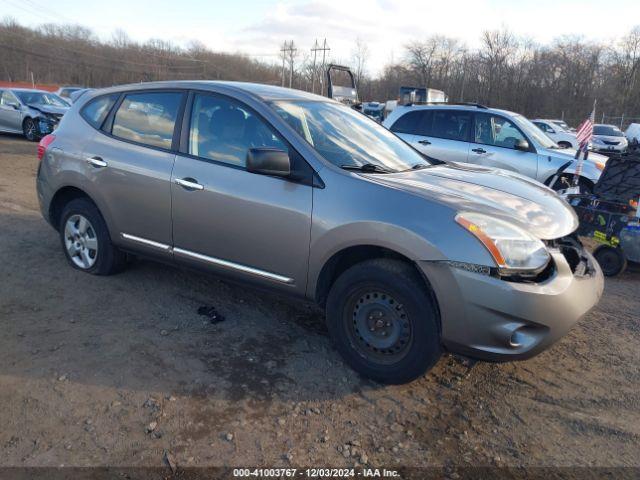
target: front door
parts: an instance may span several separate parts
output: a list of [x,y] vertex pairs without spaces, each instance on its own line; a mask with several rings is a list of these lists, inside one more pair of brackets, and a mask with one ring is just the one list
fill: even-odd
[[506,118],[499,115],[484,113],[476,113],[475,117],[472,142],[470,144],[468,162],[488,167],[499,168],[516,172],[532,178],[536,180],[538,165],[538,155],[533,151],[524,151],[516,149],[516,142],[523,140],[529,142],[519,128]]
[[274,130],[257,114],[247,106],[229,97],[205,93],[196,93],[193,97],[189,126],[188,151],[177,156],[172,178],[172,204],[174,257],[179,260],[270,286],[277,286],[305,294],[310,237],[312,202],[312,187],[287,179],[251,173],[245,169],[247,153],[250,148],[269,147],[288,151],[293,161],[304,162]]

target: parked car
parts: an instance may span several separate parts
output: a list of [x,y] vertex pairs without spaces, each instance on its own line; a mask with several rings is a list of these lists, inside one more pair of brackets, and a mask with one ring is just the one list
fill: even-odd
[[575,133],[576,129],[572,127],[569,126],[564,120],[552,119],[551,122],[559,126],[566,131]]
[[550,120],[540,119],[535,119],[531,121],[535,125],[561,147],[577,149],[579,146],[576,135],[575,133],[566,130],[559,125]]
[[628,142],[623,132],[616,125],[595,124],[593,128],[593,136],[592,140],[593,150],[597,152],[616,153],[626,153],[628,148]]
[[362,105],[362,113],[368,116],[374,120],[380,123],[384,120],[384,114],[385,104],[378,102],[364,102]]
[[0,132],[21,133],[30,141],[36,141],[56,128],[61,118],[69,108],[70,104],[55,94],[40,90],[12,88],[14,89],[0,89]]
[[550,189],[515,173],[461,164],[448,164],[426,158],[386,129],[345,105],[305,92],[258,84],[196,81],[126,85],[87,93],[68,111],[55,133],[41,139],[36,188],[43,216],[58,232],[64,254],[72,268],[99,276],[114,273],[126,266],[127,255],[135,254],[213,272],[312,301],[325,308],[329,333],[346,362],[363,375],[381,382],[400,383],[416,378],[435,364],[444,349],[490,360],[526,359],[547,348],[598,302],[603,289],[603,275],[593,258],[572,234],[579,224],[571,207]]
[[636,147],[640,144],[640,123],[631,123],[627,128],[625,132],[625,136],[627,140],[629,145]]
[[77,86],[64,86],[62,87],[61,87],[55,92],[57,95],[66,99],[70,99],[71,98],[71,94],[77,91],[85,89],[83,88],[85,87]]
[[[387,127],[424,154],[439,160],[470,163],[480,166],[499,168],[516,172],[549,185],[560,167],[573,160],[576,151],[572,149],[563,149],[532,123],[520,114],[475,104],[449,104],[445,105],[426,105],[398,106],[382,124]],[[607,158],[597,154],[590,154],[582,169],[580,185],[583,190],[591,190],[604,168]],[[566,188],[575,171],[575,161],[564,172],[554,186],[557,190]]]
[[75,103],[81,96],[93,90],[95,90],[91,88],[82,88],[71,93],[69,97],[69,99],[71,103]]

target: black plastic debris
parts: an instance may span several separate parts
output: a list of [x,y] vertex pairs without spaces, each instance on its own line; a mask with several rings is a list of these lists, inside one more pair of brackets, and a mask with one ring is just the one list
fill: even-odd
[[209,321],[213,324],[221,322],[225,320],[225,317],[216,311],[215,307],[207,306],[202,306],[198,308],[198,314],[208,317]]

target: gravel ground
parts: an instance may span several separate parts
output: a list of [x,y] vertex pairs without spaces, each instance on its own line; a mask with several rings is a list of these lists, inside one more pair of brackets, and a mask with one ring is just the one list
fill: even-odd
[[[0,466],[163,466],[166,451],[178,466],[370,466],[392,468],[402,466],[640,466],[640,270],[634,268],[618,278],[607,280],[602,303],[555,346],[530,361],[504,364],[475,363],[447,354],[427,376],[405,386],[381,386],[361,379],[345,366],[330,344],[321,314],[310,306],[189,271],[140,260],[116,277],[95,277],[75,271],[66,265],[56,232],[40,218],[35,191],[36,145],[5,134],[0,140]],[[213,307],[223,321],[215,323],[198,312],[201,307]]]

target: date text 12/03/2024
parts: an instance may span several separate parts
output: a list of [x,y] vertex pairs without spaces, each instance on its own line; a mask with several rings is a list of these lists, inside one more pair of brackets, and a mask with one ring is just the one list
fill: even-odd
[[239,468],[233,470],[233,476],[239,478],[245,477],[252,478],[267,478],[298,477],[302,476],[306,478],[352,478],[356,477],[367,478],[400,478],[398,471],[385,469],[371,468],[353,469],[355,468],[309,468],[305,469],[287,468],[257,468],[253,469],[247,468]]

